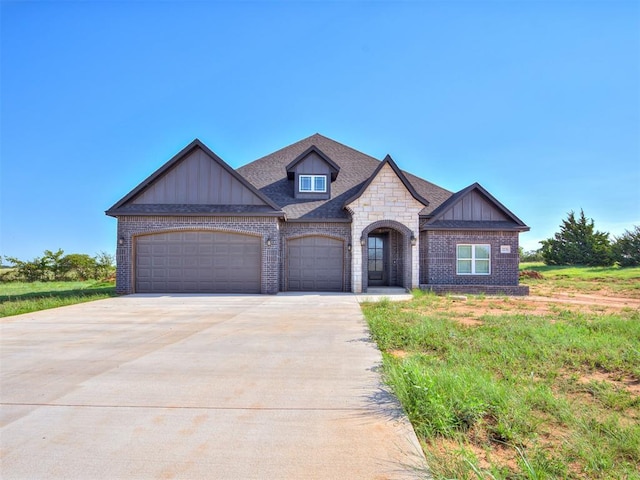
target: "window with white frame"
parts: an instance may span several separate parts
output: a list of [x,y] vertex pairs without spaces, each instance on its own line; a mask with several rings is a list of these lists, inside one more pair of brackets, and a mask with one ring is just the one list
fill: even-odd
[[299,175],[299,191],[302,192],[323,192],[323,193],[327,191],[326,180],[326,175]]
[[490,268],[491,248],[489,244],[457,244],[457,275],[490,275]]

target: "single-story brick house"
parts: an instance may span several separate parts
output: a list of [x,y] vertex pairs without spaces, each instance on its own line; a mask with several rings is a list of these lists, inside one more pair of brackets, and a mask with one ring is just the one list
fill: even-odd
[[317,291],[366,292],[370,286],[399,286],[408,289],[421,287],[439,292],[479,292],[527,295],[528,287],[518,285],[518,234],[530,229],[477,182],[455,194],[400,169],[389,155],[381,161],[316,133],[293,144],[234,170],[199,140],[193,141],[105,213],[118,219],[117,250],[117,292],[122,293],[276,293],[280,291]]

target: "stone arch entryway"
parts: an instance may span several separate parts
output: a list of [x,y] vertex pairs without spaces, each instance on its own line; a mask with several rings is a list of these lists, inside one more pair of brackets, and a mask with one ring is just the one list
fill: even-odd
[[360,241],[362,261],[362,291],[366,292],[369,286],[396,286],[412,289],[412,247],[416,242],[416,236],[406,225],[392,220],[381,220],[368,225],[362,232]]

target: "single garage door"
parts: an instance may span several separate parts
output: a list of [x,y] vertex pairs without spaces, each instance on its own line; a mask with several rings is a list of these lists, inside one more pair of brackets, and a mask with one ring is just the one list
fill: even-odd
[[308,236],[287,241],[287,249],[288,291],[343,291],[343,273],[344,241],[318,236]]
[[259,237],[219,232],[176,232],[139,236],[136,241],[135,278],[137,293],[260,293],[261,241]]

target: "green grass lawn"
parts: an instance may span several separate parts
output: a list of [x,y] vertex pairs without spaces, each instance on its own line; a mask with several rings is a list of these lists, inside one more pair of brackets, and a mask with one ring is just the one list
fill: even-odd
[[563,266],[548,266],[541,262],[525,262],[520,264],[520,270],[533,270],[541,273],[545,276],[556,278],[564,277],[576,279],[621,280],[640,280],[640,267],[625,267],[623,268],[618,266],[604,267]]
[[76,282],[18,282],[0,283],[0,317],[3,317],[74,304],[107,298],[115,296],[115,286],[111,283],[103,283],[95,281],[81,281]]
[[555,292],[594,293],[600,293],[625,296],[633,298],[640,298],[640,267],[593,267],[559,266],[548,266],[541,262],[520,263],[520,270],[533,270],[543,275],[543,279],[539,280],[528,278],[521,279],[521,283],[530,286],[533,294],[546,294]]
[[[473,323],[461,321],[467,317],[450,298],[417,292],[410,302],[387,302],[364,304],[363,309],[374,338],[383,353],[385,378],[404,406],[422,444],[435,479],[468,478],[525,479],[571,479],[640,478],[640,311],[631,307],[604,314],[562,309],[544,312],[514,308],[495,313],[496,298],[469,297],[467,308],[476,312]],[[577,276],[588,276],[593,273],[578,268]],[[542,273],[551,277],[559,272],[550,268]],[[513,305],[514,300],[503,299],[505,306]]]

